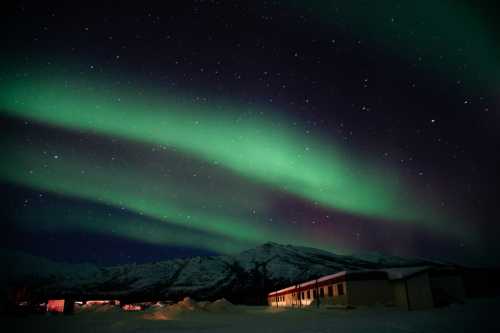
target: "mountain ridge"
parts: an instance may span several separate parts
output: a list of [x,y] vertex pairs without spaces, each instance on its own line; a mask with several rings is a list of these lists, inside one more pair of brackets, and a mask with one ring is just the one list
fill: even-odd
[[[421,259],[374,255],[370,259],[351,255],[341,255],[315,248],[280,244],[268,242],[254,248],[246,250],[234,255],[227,255],[173,259],[143,264],[131,264],[100,267],[90,264],[64,264],[33,256],[21,256],[21,260],[9,265],[11,269],[6,273],[4,286],[28,286],[34,295],[41,297],[104,298],[115,298],[127,301],[170,299],[178,299],[188,296],[200,300],[211,300],[223,297],[234,303],[261,304],[265,302],[266,295],[270,291],[344,270],[379,269],[383,268],[428,265],[441,265],[440,263]],[[34,271],[37,266],[42,271]]]

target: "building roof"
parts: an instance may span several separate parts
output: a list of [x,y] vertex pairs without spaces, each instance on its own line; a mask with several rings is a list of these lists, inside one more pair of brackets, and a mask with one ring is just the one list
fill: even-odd
[[416,274],[422,273],[430,269],[432,267],[428,266],[419,266],[415,267],[411,267],[393,268],[383,269],[381,270],[387,273],[389,280],[396,280],[401,279],[408,278]]

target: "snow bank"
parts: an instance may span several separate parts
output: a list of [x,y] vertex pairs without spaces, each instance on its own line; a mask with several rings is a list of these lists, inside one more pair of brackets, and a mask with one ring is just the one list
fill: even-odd
[[231,303],[224,298],[223,298],[207,304],[205,307],[208,311],[213,312],[235,312],[237,308],[236,307],[236,306]]
[[170,305],[166,305],[162,307],[152,307],[148,309],[144,316],[145,319],[156,320],[171,320],[190,313],[221,313],[236,312],[237,307],[224,298],[211,302],[198,302],[188,297],[187,297],[177,303]]
[[182,310],[192,311],[196,310],[200,310],[201,308],[197,302],[189,297],[185,297],[183,300],[178,302],[178,303],[171,305],[171,307],[176,307]]

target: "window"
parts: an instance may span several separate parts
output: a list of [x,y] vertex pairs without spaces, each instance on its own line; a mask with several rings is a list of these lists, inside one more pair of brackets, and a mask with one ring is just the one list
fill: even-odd
[[324,289],[322,288],[320,288],[320,297],[324,297]]
[[307,290],[307,299],[310,299],[310,290]]
[[344,295],[344,286],[342,283],[337,285],[338,295],[341,296],[339,295]]
[[301,293],[301,299],[305,299],[303,290]]
[[333,297],[333,286],[329,285],[331,286],[328,286],[328,295],[329,297]]
[[317,298],[317,291],[315,288],[313,291],[313,298]]

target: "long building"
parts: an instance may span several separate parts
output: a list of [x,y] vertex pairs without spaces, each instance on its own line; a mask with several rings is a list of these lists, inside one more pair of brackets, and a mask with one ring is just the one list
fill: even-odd
[[458,271],[452,268],[416,267],[379,270],[344,271],[288,287],[268,294],[268,304],[277,307],[325,306],[323,305],[351,307],[380,304],[397,306],[411,310],[423,309],[455,302],[462,302],[465,297],[465,291],[461,277]]

